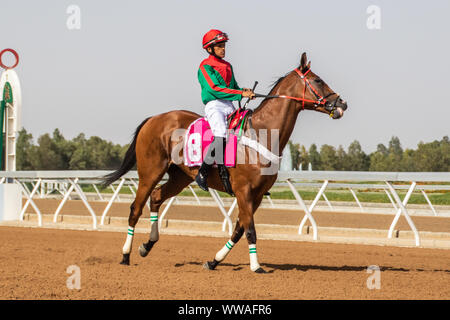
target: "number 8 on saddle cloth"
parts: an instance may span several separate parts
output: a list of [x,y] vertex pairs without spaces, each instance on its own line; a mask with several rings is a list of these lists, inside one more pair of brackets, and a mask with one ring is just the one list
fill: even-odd
[[[213,141],[214,137],[209,124],[207,120],[203,117],[198,119],[191,123],[187,130],[184,142],[184,164],[189,167],[201,165],[210,145]],[[231,130],[228,136],[225,151],[224,163],[226,167],[235,167],[236,163],[238,135]],[[239,112],[239,108],[236,112],[230,115],[229,119],[231,119],[229,129],[233,129],[237,128],[240,121],[244,121],[247,114],[248,110]]]

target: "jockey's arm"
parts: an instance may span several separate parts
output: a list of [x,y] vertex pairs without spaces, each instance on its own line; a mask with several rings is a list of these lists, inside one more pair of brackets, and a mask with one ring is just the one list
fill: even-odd
[[254,94],[252,90],[248,88],[240,88],[238,85],[234,75],[234,71],[232,67],[231,66],[232,74],[232,79],[230,83],[230,87],[235,89],[239,89],[243,91],[242,96],[243,98],[246,97],[253,99],[254,98]]

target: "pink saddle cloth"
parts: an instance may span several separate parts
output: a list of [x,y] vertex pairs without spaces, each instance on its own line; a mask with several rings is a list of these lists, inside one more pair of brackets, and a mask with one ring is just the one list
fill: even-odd
[[[184,164],[189,167],[201,165],[211,143],[214,137],[209,124],[204,118],[200,118],[191,123],[187,130],[184,143],[185,143],[183,152],[184,156]],[[235,167],[236,162],[237,142],[237,136],[231,132],[228,136],[225,151],[224,163],[226,167]]]

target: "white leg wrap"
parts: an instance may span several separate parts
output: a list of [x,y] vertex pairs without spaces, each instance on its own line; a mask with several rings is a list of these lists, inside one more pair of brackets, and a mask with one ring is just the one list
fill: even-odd
[[249,245],[250,264],[250,267],[251,271],[255,271],[260,268],[260,266],[257,259],[256,244],[253,244]]
[[215,260],[219,262],[225,259],[225,258],[231,250],[233,247],[235,243],[233,241],[229,240],[223,248],[219,251],[217,253],[215,257]]
[[129,254],[131,251],[132,247],[132,243],[134,235],[134,227],[130,227],[129,225],[127,233],[127,237],[125,243],[123,247],[123,254]]
[[150,240],[153,241],[158,241],[159,239],[159,235],[158,216],[158,212],[151,212],[150,219],[150,224],[151,228],[150,235]]

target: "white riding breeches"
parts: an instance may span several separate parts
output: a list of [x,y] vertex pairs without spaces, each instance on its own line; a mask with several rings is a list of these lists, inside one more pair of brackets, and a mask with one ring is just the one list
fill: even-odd
[[206,118],[210,124],[211,130],[214,136],[226,137],[227,127],[227,116],[235,111],[235,108],[232,102],[228,100],[221,100],[219,99],[211,101],[206,104],[205,109]]

